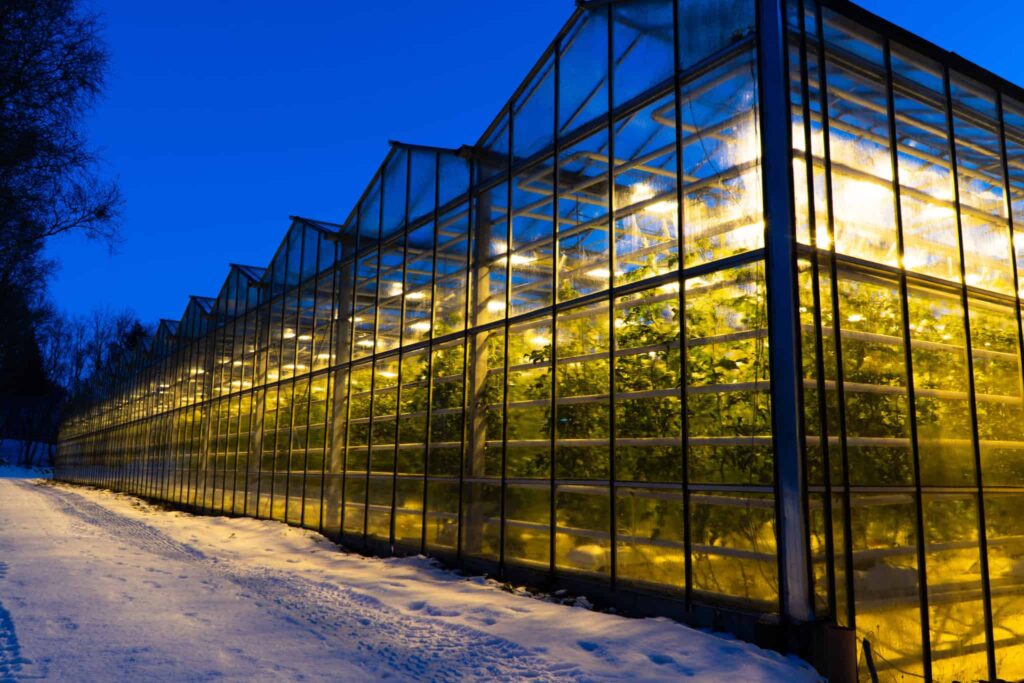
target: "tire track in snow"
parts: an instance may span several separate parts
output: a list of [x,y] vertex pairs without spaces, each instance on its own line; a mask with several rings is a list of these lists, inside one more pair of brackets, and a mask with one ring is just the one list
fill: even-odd
[[122,540],[131,542],[132,547],[172,559],[205,560],[205,554],[190,546],[176,541],[157,529],[143,522],[122,516],[77,494],[66,492],[49,485],[37,485],[36,489],[44,494],[63,512],[79,523],[79,529],[82,524],[100,529]]
[[581,681],[585,676],[576,665],[553,662],[513,641],[462,624],[420,614],[410,617],[371,596],[342,585],[313,581],[289,573],[261,567],[244,567],[222,559],[208,558],[197,549],[174,540],[161,531],[141,521],[129,519],[76,494],[48,486],[37,487],[71,518],[98,529],[130,546],[172,559],[192,563],[238,586],[242,598],[248,598],[273,615],[301,628],[334,650],[351,653],[355,661],[366,664],[373,672],[411,679],[436,681],[491,680]]

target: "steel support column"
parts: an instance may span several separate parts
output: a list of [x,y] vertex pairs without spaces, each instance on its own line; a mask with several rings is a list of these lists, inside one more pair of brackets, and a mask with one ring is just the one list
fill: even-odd
[[814,615],[810,588],[807,523],[805,513],[805,485],[802,419],[801,363],[792,168],[791,118],[788,97],[788,81],[782,0],[758,0],[758,64],[762,173],[764,200],[771,380],[772,426],[774,448],[780,596],[780,612],[785,620],[800,622],[812,621]]

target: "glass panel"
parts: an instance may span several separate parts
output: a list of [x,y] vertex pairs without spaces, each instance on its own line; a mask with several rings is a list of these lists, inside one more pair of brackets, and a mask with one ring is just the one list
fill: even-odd
[[[600,302],[560,312],[557,321],[556,429],[555,476],[560,479],[579,480],[607,480],[610,475],[610,345],[608,301]],[[532,357],[547,360],[550,356],[550,333],[530,339],[538,344],[546,340],[548,344],[532,352]],[[548,383],[539,378],[531,383],[542,391]],[[550,371],[545,368],[543,380]]]
[[430,374],[429,376],[429,355],[425,350],[403,355],[401,362],[401,391],[399,404],[397,470],[401,475],[422,475],[425,471]]
[[558,233],[558,300],[565,301],[608,288],[610,277],[608,230],[609,193],[608,188],[608,130],[601,131],[563,150],[559,162]]
[[523,314],[552,304],[553,236],[553,177],[552,160],[548,158],[515,178],[513,186],[512,237],[511,253],[509,257],[510,269],[512,307],[510,315]]
[[913,483],[913,462],[909,439],[908,406],[906,388],[905,351],[903,341],[901,301],[896,283],[862,273],[846,272],[840,274],[838,285],[839,308],[838,312],[841,334],[849,474],[851,483],[865,485],[909,485]]
[[1016,255],[1018,278],[1017,291],[1019,296],[1024,290],[1024,233],[1024,104],[1007,97],[1003,97],[1003,109],[1007,163],[1009,175],[1010,199],[1014,229],[1013,242],[1012,246]]
[[975,495],[955,494],[924,494],[924,518],[932,671],[935,680],[986,680],[988,676],[984,610],[982,598],[982,580],[978,540],[977,500]]
[[1024,507],[1024,496],[1018,491],[992,491],[984,494],[990,584],[992,589],[992,606],[997,674],[999,678],[1006,680],[1016,680],[1024,678],[1024,640],[1020,637],[1024,630],[1024,516],[1019,513]]
[[528,484],[507,485],[505,491],[505,561],[530,566],[546,572],[550,567],[550,487],[548,481],[536,485]]
[[517,324],[508,329],[508,365],[506,465],[507,475],[513,477],[550,477],[551,457],[551,370],[552,338],[551,319],[546,317]]
[[771,436],[767,331],[767,304],[762,263],[715,273],[705,278],[692,278],[686,281],[687,393],[690,480],[694,482],[746,484],[772,484],[774,475]]
[[621,284],[659,275],[678,266],[678,237],[677,166],[674,95],[671,93],[616,122],[613,127],[616,159],[615,194],[615,282]]
[[555,98],[554,59],[550,55],[538,67],[536,72],[514,103],[513,110],[513,165],[521,163],[541,151],[551,146],[554,136],[554,102]]
[[903,265],[907,270],[919,272],[956,282],[960,281],[960,256],[950,157],[950,148],[942,71],[938,64],[896,45],[892,56],[898,150],[901,211],[905,246]]
[[1024,401],[1022,397],[1019,341],[1017,321],[1014,308],[1008,304],[991,302],[972,297],[969,302],[972,349],[979,437],[981,450],[982,479],[985,486],[1019,486],[1024,483]]
[[399,149],[391,158],[384,171],[383,220],[381,235],[381,240],[386,239],[399,231],[405,223],[406,218],[407,186],[409,170],[409,155],[407,150]]
[[501,482],[465,481],[464,486],[464,517],[462,525],[463,541],[463,553],[467,556],[497,561],[499,557],[501,524]]
[[[504,336],[498,331],[477,333],[472,339],[467,378],[469,414],[467,422],[467,440],[464,476],[467,483],[465,490],[463,529],[464,551],[474,557],[497,558],[500,551],[500,528],[503,414],[504,388]],[[461,407],[455,413],[461,421]]]
[[559,130],[562,136],[608,114],[608,33],[607,8],[601,7],[584,13],[580,19],[566,34],[561,43],[559,97]]
[[616,108],[653,88],[661,86],[669,87],[674,73],[674,61],[673,0],[641,0],[632,2],[612,5],[613,28],[612,33],[614,76],[613,80],[614,104]]
[[[618,298],[615,305],[615,360],[616,480],[682,483],[682,434],[679,307],[679,286],[674,284]],[[663,507],[659,497],[655,507]]]
[[754,32],[755,23],[754,0],[678,0],[680,59],[680,68],[686,70],[711,56],[751,37]]
[[[441,216],[437,233],[436,284],[434,311],[434,337],[463,329],[466,323],[467,283],[467,264],[470,246],[469,227],[469,204],[462,204]],[[501,303],[496,315],[504,311],[504,286],[505,274],[503,264],[499,267],[495,264],[474,269],[472,285],[475,294],[481,286],[485,297],[493,292],[493,299],[486,299],[482,302],[484,319],[488,319],[488,315],[494,315],[492,303]]]
[[463,439],[466,367],[465,362],[465,346],[461,339],[432,348],[431,371],[432,380],[431,399],[431,427],[428,460],[428,471],[431,475],[457,476],[461,466]]
[[[477,195],[475,217],[476,226],[473,235],[473,270],[471,274],[470,290],[472,299],[470,305],[471,327],[505,317],[506,301],[506,282],[508,275],[507,241],[508,237],[508,186],[506,182],[482,191]],[[439,267],[441,257],[439,248]]]
[[353,359],[363,358],[373,354],[375,346],[376,330],[376,306],[378,269],[377,252],[373,251],[359,259],[356,271],[355,298],[354,314],[352,321],[354,328],[354,336]]
[[966,342],[963,309],[959,296],[916,288],[910,289],[908,297],[919,453],[922,484],[926,486],[973,486],[976,480],[975,471],[973,433],[969,400]]
[[967,285],[1008,294],[1014,294],[1013,269],[1000,139],[994,92],[954,72],[951,79],[956,145],[958,180],[965,263],[965,281]]
[[683,84],[679,93],[682,116],[683,155],[682,162],[684,176],[683,203],[685,265],[689,267],[763,247],[764,232],[760,169],[760,145],[757,116],[758,100],[753,52],[745,52],[728,62]]
[[457,481],[427,481],[426,525],[425,535],[428,549],[455,552],[457,544],[458,530],[459,485]]
[[400,238],[384,246],[381,251],[379,283],[379,306],[377,312],[375,352],[379,354],[398,347],[402,332],[402,311],[404,299],[404,268],[405,264],[404,239]]
[[775,516],[774,503],[769,496],[733,494],[694,494],[690,498],[691,510],[693,582],[693,591],[706,594],[713,600],[732,600],[769,612],[777,610],[778,583],[774,520]]
[[364,527],[365,499],[370,440],[370,419],[373,373],[372,365],[365,363],[353,367],[350,374],[349,399],[349,418],[346,432],[348,440],[345,456],[343,527],[345,532],[362,534]]
[[608,486],[558,485],[556,489],[556,551],[555,564],[558,569],[606,576],[610,573],[611,559],[610,526],[610,499]]
[[[887,100],[881,46],[878,37],[825,10],[826,69],[828,85],[831,167],[835,223],[835,247],[838,252],[870,261],[898,266],[897,235],[892,187],[892,168],[888,133]],[[856,52],[857,60],[855,65],[845,53]]]
[[466,377],[468,391],[467,402],[469,409],[467,424],[467,454],[465,476],[475,478],[485,477],[492,478],[501,477],[503,457],[503,424],[505,393],[504,387],[505,369],[505,336],[502,329],[475,333],[471,338],[469,365]]
[[852,529],[854,595],[857,600],[857,639],[869,642],[880,680],[899,680],[905,676],[922,677],[921,615],[918,590],[916,513],[913,494],[907,493],[894,493],[886,495],[853,494],[851,519]]
[[616,509],[617,523],[617,579],[651,585],[659,589],[684,587],[685,579],[683,531],[684,530],[682,488],[621,488],[617,489]]

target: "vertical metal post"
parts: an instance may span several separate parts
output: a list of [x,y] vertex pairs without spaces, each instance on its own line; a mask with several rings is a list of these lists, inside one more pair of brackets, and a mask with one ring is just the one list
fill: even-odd
[[607,7],[608,67],[607,105],[608,109],[608,141],[609,157],[608,172],[609,204],[608,208],[609,262],[608,322],[609,328],[609,395],[608,418],[609,442],[608,456],[609,536],[609,585],[614,592],[617,585],[617,515],[615,481],[616,459],[616,385],[615,376],[616,362],[615,314],[617,257],[616,252],[616,203],[615,110],[615,83],[614,6],[610,2]]
[[514,210],[513,177],[515,133],[516,101],[509,102],[508,145],[508,156],[506,186],[506,220],[505,251],[503,259],[505,274],[505,283],[503,321],[504,338],[503,345],[502,434],[500,481],[499,550],[499,575],[504,577],[505,567],[505,544],[507,500],[506,492],[507,476],[507,457],[509,394],[509,376],[510,362],[509,355],[511,330],[508,320],[512,313],[513,272],[511,266],[513,243]]
[[[346,259],[350,256],[344,251],[345,237],[343,227],[335,248],[335,260],[333,282],[336,319],[332,324],[332,341],[329,348],[335,353],[331,370],[333,378],[333,398],[329,426],[331,433],[328,472],[330,485],[325,488],[325,510],[329,519],[338,519],[338,537],[342,534],[343,526],[345,490],[344,485],[345,460],[347,456],[349,427],[349,399],[351,364],[351,353],[354,330],[354,295],[356,262],[354,253],[348,267],[352,268],[352,277],[345,278]],[[345,381],[340,381],[343,374]]]
[[[692,610],[692,586],[693,582],[689,482],[689,442],[688,371],[686,304],[685,286],[686,282],[684,265],[686,244],[684,228],[685,224],[685,171],[683,159],[682,103],[681,86],[682,57],[681,44],[681,18],[678,3],[673,3],[673,95],[675,122],[676,177],[678,280],[678,306],[680,365],[679,370],[681,445],[681,478],[683,518],[684,572],[684,600],[687,611]],[[615,335],[614,322],[611,334]]]
[[[908,287],[905,264],[905,245],[902,210],[900,173],[891,51],[890,42],[886,37],[883,41],[883,63],[887,103],[886,108],[892,181],[893,214],[896,220],[899,267],[899,285],[908,407],[908,413],[915,494],[917,549],[919,606],[921,617],[921,628],[923,667],[926,680],[931,680],[931,658],[926,555],[926,527],[924,520],[916,396]],[[966,316],[966,298],[963,309]],[[963,260],[961,251],[961,269]]]
[[[463,559],[463,548],[464,500],[466,465],[472,446],[468,439],[470,409],[469,404],[470,389],[469,385],[470,339],[468,331],[470,324],[470,312],[479,310],[472,300],[474,290],[467,292],[463,305],[462,354],[462,393],[461,400],[462,416],[459,429],[458,494],[456,525],[456,557],[460,563]],[[474,162],[468,162],[466,232],[466,250],[463,260],[465,281],[468,289],[474,280],[473,269],[475,211],[474,206]],[[432,320],[437,306],[437,270],[440,223],[440,210],[441,156],[439,152],[436,157],[436,177],[435,182],[433,255],[434,263],[431,300]],[[434,343],[434,326],[432,321],[430,334],[431,344],[428,350],[428,458],[432,444],[432,431],[434,388],[433,365]],[[426,488],[424,494],[424,517],[426,520]],[[425,468],[425,481],[430,478],[429,468]]]
[[407,296],[409,287],[408,268],[409,228],[409,199],[412,176],[412,150],[406,150],[405,159],[405,189],[403,205],[403,232],[402,291],[399,316],[398,344],[399,348],[396,395],[394,438],[394,449],[392,463],[392,483],[389,534],[390,549],[393,555],[395,544],[398,470],[399,451],[401,442],[400,429],[404,375],[403,369],[405,354],[404,349]]
[[[1000,147],[1001,167],[1003,177],[1009,236],[1017,328],[1018,354],[1024,354],[1024,321],[1022,317],[1020,301],[1020,285],[1018,263],[1018,247],[1014,240],[1016,228],[1015,224],[1012,186],[1009,168],[1003,91],[996,91]],[[983,586],[986,599],[986,616],[988,620],[987,627],[991,628],[992,622],[991,580],[988,563],[987,525],[985,515],[985,485],[979,450],[977,465],[977,472],[979,496],[979,523],[981,550],[984,561]],[[995,641],[990,630],[988,653],[991,678],[996,679],[998,675],[995,657]],[[1020,370],[1024,368],[1024,358],[1019,356],[1018,382],[1024,380]],[[1019,395],[1024,398],[1024,385],[1020,385]]]
[[[977,406],[977,394],[974,371],[973,340],[968,289],[966,282],[966,259],[960,186],[960,181],[950,69],[947,64],[943,71],[945,107],[956,215],[960,263],[959,277],[962,312],[964,322],[970,415],[972,430],[972,450],[976,471],[976,499],[979,528],[979,564],[982,584],[983,608],[985,623],[987,665],[990,680],[995,678],[996,663],[994,653],[994,634],[992,621],[985,520],[982,491],[982,464]],[[931,661],[930,642],[925,647],[926,676],[931,676]],[[925,539],[921,538],[919,542],[923,554]],[[927,625],[927,608],[923,612]]]
[[[440,195],[440,153],[434,152],[434,188],[432,218],[433,231],[431,243],[430,326],[428,333],[429,344],[425,347],[427,373],[425,448],[423,455],[421,530],[420,546],[421,552],[426,552],[426,544],[428,524],[428,497],[432,444],[433,396],[434,381],[433,374],[433,341],[436,323],[438,263],[438,248],[440,225],[439,207]],[[463,311],[465,326],[469,326],[469,309],[472,293],[468,291],[464,303]],[[467,250],[466,259],[468,267],[472,216],[467,216]],[[468,336],[465,341],[463,369],[464,385],[467,377],[466,363],[469,341]],[[461,557],[461,525],[457,534],[457,556]],[[458,505],[458,525],[462,523],[461,493]],[[467,207],[472,206],[472,194],[467,193]],[[462,479],[463,464],[460,458],[460,492]],[[467,279],[467,288],[471,280]],[[467,272],[467,278],[471,277]]]
[[817,2],[814,7],[818,54],[819,104],[822,114],[822,134],[828,238],[830,243],[828,258],[829,277],[831,281],[830,296],[832,311],[832,331],[834,342],[836,381],[836,397],[839,408],[838,414],[839,457],[841,465],[841,487],[843,518],[843,557],[845,564],[844,571],[848,626],[856,629],[855,590],[852,568],[853,547],[852,506],[851,501],[849,455],[847,439],[845,387],[845,373],[840,316],[839,273],[835,251],[836,242],[831,159],[831,138],[829,92],[824,21],[821,3]]
[[772,426],[775,460],[777,531],[780,574],[780,607],[783,618],[793,621],[810,621],[813,617],[809,576],[807,522],[804,513],[805,480],[802,443],[802,408],[800,339],[791,153],[792,149],[786,54],[784,41],[782,0],[758,0],[758,73],[766,243],[772,410]]
[[[284,459],[285,469],[283,522],[290,523],[292,467],[292,454],[297,408],[296,404],[298,377],[298,355],[297,351],[299,342],[302,301],[302,289],[304,284],[303,273],[306,257],[306,237],[308,228],[305,224],[294,222],[289,231],[289,254],[286,265],[286,274],[284,288],[282,292],[282,346],[281,361],[283,370],[285,358],[284,330],[286,329],[287,302],[294,291],[296,306],[293,324],[294,338],[287,343],[291,350],[288,362],[292,367],[291,375],[287,381],[291,397],[289,402],[290,412],[288,430],[287,452]],[[289,282],[291,274],[291,230],[300,230],[298,269],[295,288],[289,290]],[[307,427],[308,419],[309,383],[307,383],[306,403],[307,409]],[[304,505],[304,500],[300,499],[300,506]],[[276,459],[280,460],[279,452]],[[277,478],[275,475],[275,489]]]
[[824,351],[822,317],[822,306],[817,211],[815,189],[814,158],[810,85],[810,71],[807,35],[807,10],[804,0],[799,0],[799,48],[801,99],[801,114],[803,119],[805,172],[807,192],[807,210],[809,238],[814,249],[811,265],[816,382],[819,435],[822,458],[822,481],[824,489],[823,501],[828,615],[838,620],[835,572],[835,555],[832,498],[832,473]]
[[553,125],[554,129],[552,159],[552,261],[551,276],[552,299],[550,359],[551,365],[549,396],[550,403],[549,416],[549,477],[548,522],[549,532],[548,547],[549,557],[548,562],[550,574],[554,574],[554,561],[556,554],[556,516],[555,501],[553,493],[555,485],[555,460],[557,433],[558,401],[558,309],[559,289],[558,285],[560,244],[559,234],[560,226],[560,177],[561,147],[560,124],[561,110],[560,106],[561,94],[561,57],[563,50],[563,39],[559,36],[553,50],[554,88]]

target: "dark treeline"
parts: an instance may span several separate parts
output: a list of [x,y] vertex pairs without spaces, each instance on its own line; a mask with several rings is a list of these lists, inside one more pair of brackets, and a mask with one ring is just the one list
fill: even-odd
[[[96,155],[90,149],[82,130],[82,121],[102,92],[108,57],[98,17],[83,11],[74,0],[5,0],[0,3],[0,438],[53,445],[61,414],[70,407],[89,398],[86,380],[115,363],[146,331],[129,313],[100,312],[80,319],[63,315],[47,297],[47,283],[57,265],[44,256],[46,242],[74,231],[116,247],[122,199],[117,183],[103,178]],[[33,448],[49,453],[52,448],[24,447],[22,459],[42,458]]]

